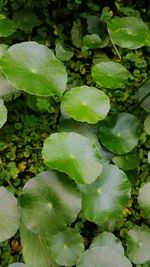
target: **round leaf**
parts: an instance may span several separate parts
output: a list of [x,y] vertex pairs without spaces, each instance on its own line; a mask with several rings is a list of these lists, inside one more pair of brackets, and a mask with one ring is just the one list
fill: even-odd
[[89,185],[78,185],[82,193],[82,207],[84,215],[87,219],[101,225],[109,220],[113,219],[116,216],[120,215],[124,207],[127,205],[130,194],[130,184],[125,173],[117,167],[113,165],[109,164],[104,164],[103,170],[101,174],[96,181]]
[[23,263],[14,263],[12,264],[11,264],[7,267],[32,267]]
[[101,47],[102,41],[102,40],[99,36],[98,34],[92,34],[90,35],[85,35],[83,39],[83,44],[90,49],[95,49]]
[[3,99],[0,99],[0,128],[3,126],[7,119],[7,110],[4,104],[4,103]]
[[106,116],[110,108],[110,102],[108,96],[102,91],[101,91],[94,87],[82,86],[78,87],[76,87],[71,89],[70,91],[65,94],[62,100],[62,106],[63,112],[67,113],[69,116],[78,121],[92,123],[96,123],[100,120],[103,120]]
[[32,266],[33,267],[47,267],[51,266],[50,255],[50,253],[48,249],[47,248],[46,238],[40,235],[34,233],[30,231],[23,225],[21,225],[20,231],[22,250],[22,252],[25,263]]
[[145,41],[147,36],[149,32],[148,26],[139,18],[135,17],[126,17],[118,18],[120,17],[116,17],[113,19],[108,21],[108,31],[111,38],[113,42],[123,48],[134,49],[140,48],[141,47],[145,45]]
[[150,113],[150,79],[149,79],[139,88],[138,93],[138,99],[140,103],[141,101],[141,107],[146,111]]
[[72,48],[68,48],[62,45],[61,42],[57,42],[55,47],[56,57],[61,60],[63,61],[67,61],[71,59],[73,57],[74,53],[73,49]]
[[114,249],[108,246],[103,246],[101,247],[93,247],[85,251],[81,259],[77,265],[77,267],[117,267],[132,267],[131,263],[130,262],[125,256]]
[[65,68],[61,62],[54,56],[53,52],[43,45],[40,45],[35,42],[25,42],[11,46],[0,60],[0,64],[2,69],[14,87],[25,91],[32,94],[44,96],[55,95],[61,96],[66,88],[67,76]]
[[104,146],[105,147],[112,152],[118,154],[125,154],[131,151],[135,148],[138,143],[138,141],[140,133],[140,125],[138,119],[133,115],[129,113],[118,113],[111,116],[104,121],[100,123],[99,131],[98,135],[100,140]]
[[148,115],[144,121],[144,129],[147,134],[150,135],[150,115]]
[[127,252],[130,259],[134,264],[143,264],[146,262],[150,260],[150,252],[149,254],[150,248],[150,229],[146,228],[143,228],[139,226],[134,226],[134,228],[130,230],[129,230],[128,234],[127,243]]
[[4,241],[10,238],[15,234],[19,227],[20,221],[20,211],[16,199],[11,192],[7,191],[4,187],[0,187],[0,242]]
[[14,22],[9,19],[7,19],[4,15],[0,14],[0,37],[6,37],[12,34],[16,31],[16,27]]
[[82,239],[80,235],[76,230],[72,229],[68,229],[66,230],[58,233],[50,238],[50,248],[51,254],[53,258],[59,266],[72,266],[76,264],[78,260],[81,256],[84,250],[84,247]]
[[26,227],[33,232],[42,234],[49,233],[54,234],[60,230],[63,230],[66,226],[71,224],[76,218],[81,208],[81,199],[80,194],[75,185],[73,181],[69,180],[67,177],[62,174],[60,175],[53,172],[45,172],[40,174],[35,178],[29,180],[24,187],[23,192],[21,196],[20,202],[22,210],[22,217]]
[[144,186],[140,188],[139,192],[138,201],[140,208],[145,217],[149,218],[150,220],[150,196],[149,198],[150,194],[150,182],[145,184],[144,185]]
[[40,25],[40,21],[36,15],[36,14],[31,11],[32,10],[25,9],[23,9],[18,11],[13,14],[13,20],[15,23],[18,29],[22,30],[26,32],[31,32],[32,30],[35,26],[39,26]]
[[107,61],[109,62],[101,62],[95,65],[92,69],[92,76],[94,80],[99,86],[111,89],[115,89],[118,88],[123,87],[127,80],[129,75],[127,70],[125,67],[118,63],[111,61]]
[[133,151],[129,153],[124,155],[115,155],[112,159],[113,163],[120,168],[124,170],[131,170],[137,168],[139,163],[139,159],[138,154],[134,151]]
[[98,176],[101,172],[102,168],[102,164],[100,159],[100,155],[99,153],[89,139],[79,134],[72,132],[68,133],[62,132],[60,133],[56,133],[52,134],[45,140],[43,150],[43,157],[45,162],[47,166],[53,169],[56,169],[67,174],[78,183],[90,183],[94,181]]

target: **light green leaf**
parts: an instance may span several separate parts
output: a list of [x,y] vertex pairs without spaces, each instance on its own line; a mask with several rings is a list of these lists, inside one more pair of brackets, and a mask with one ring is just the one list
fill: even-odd
[[101,47],[102,41],[102,40],[98,34],[92,34],[88,35],[85,35],[83,39],[83,44],[90,49],[95,49]]
[[18,29],[23,30],[25,32],[31,32],[32,30],[35,26],[39,26],[40,25],[40,21],[36,15],[36,14],[31,11],[32,10],[27,9],[23,8],[25,9],[22,9],[18,11],[16,11],[13,15],[13,20],[15,23]]
[[68,229],[66,230],[58,233],[50,238],[49,243],[49,245],[52,257],[56,262],[59,266],[71,266],[75,265],[81,256],[84,250],[83,240],[82,239],[79,233],[74,229]]
[[139,157],[136,151],[134,150],[129,153],[124,155],[115,155],[112,159],[113,163],[120,168],[124,170],[131,170],[137,168],[139,163]]
[[32,267],[23,263],[14,263],[12,264],[11,264],[7,267]]
[[20,211],[17,203],[17,199],[13,196],[13,194],[3,187],[0,187],[0,242],[4,241],[10,238],[15,234],[19,227],[20,223]]
[[127,113],[121,112],[123,113],[118,113],[113,115],[109,117],[100,124],[98,136],[100,140],[104,146],[105,147],[112,152],[118,154],[125,154],[131,151],[135,148],[138,143],[140,132],[140,125],[138,119],[133,115],[129,113]]
[[150,135],[150,115],[149,115],[145,118],[144,123],[144,129],[147,134]]
[[23,225],[21,225],[20,232],[22,248],[22,252],[25,263],[32,266],[33,267],[47,267],[51,266],[50,255],[50,253],[48,249],[47,248],[47,242],[45,237],[38,234],[36,234],[30,231]]
[[129,74],[126,68],[122,65],[118,63],[111,61],[107,61],[109,62],[101,62],[95,65],[92,69],[92,75],[93,79],[99,86],[111,89],[115,89],[118,88],[123,87],[126,82],[128,79]]
[[117,167],[113,165],[109,164],[104,164],[103,170],[101,174],[96,181],[88,185],[77,185],[82,193],[82,208],[84,216],[90,221],[92,221],[100,225],[120,215],[124,207],[127,205],[130,194],[130,184],[125,173]]
[[142,108],[149,113],[150,113],[150,79],[149,79],[139,88],[138,93],[138,99]]
[[112,248],[119,252],[119,253],[124,255],[124,249],[122,245],[120,240],[113,234],[109,232],[104,232],[100,234],[95,238],[94,239],[90,247],[91,248],[96,247],[100,247],[107,246]]
[[2,57],[7,50],[8,49],[8,45],[4,44],[0,44],[0,57]]
[[71,224],[76,218],[81,208],[81,199],[80,194],[73,181],[72,181],[62,174],[58,174],[53,172],[45,172],[40,174],[35,178],[30,179],[26,184],[23,189],[23,193],[20,198],[20,202],[22,210],[22,215],[23,221],[26,227],[30,230],[36,233],[43,234],[47,233],[54,234],[66,228],[66,226]]
[[76,266],[79,267],[120,267],[132,267],[132,266],[130,262],[125,256],[114,249],[108,246],[103,246],[101,247],[93,247],[85,251],[79,262]]
[[18,92],[18,90],[12,87],[10,83],[8,81],[4,76],[0,76],[0,97],[2,97],[13,94],[13,93]]
[[143,264],[148,261],[150,260],[150,229],[138,226],[134,226],[128,233],[127,244],[127,252],[130,259],[134,264]]
[[7,76],[9,80],[14,87],[25,91],[26,92],[36,95],[47,96],[52,95],[56,95],[61,96],[66,88],[67,76],[65,68],[61,62],[54,56],[53,52],[46,47],[35,42],[23,42],[23,43],[12,45],[7,51],[4,56],[0,58],[0,65],[2,69]]
[[0,14],[0,37],[7,37],[12,34],[16,31],[16,26],[14,22],[4,16],[5,15]]
[[150,165],[150,150],[148,153],[148,162]]
[[60,41],[57,41],[55,48],[56,56],[57,58],[63,61],[67,61],[71,59],[73,57],[74,53],[73,49],[71,48],[66,47],[63,45],[62,44]]
[[99,153],[95,147],[88,138],[79,134],[72,132],[68,133],[62,132],[60,133],[56,133],[52,134],[45,140],[43,150],[43,157],[46,165],[52,169],[56,169],[67,174],[78,183],[90,183],[94,181],[102,171],[102,164]]
[[148,26],[139,18],[135,17],[125,16],[127,17],[118,18],[120,17],[115,17],[114,19],[110,20],[107,22],[108,30],[110,36],[113,42],[122,48],[135,49],[139,48],[145,45],[145,40],[149,32]]
[[4,104],[3,98],[2,100],[0,97],[0,128],[3,126],[7,119],[7,110]]
[[139,192],[138,201],[140,208],[142,212],[145,217],[150,219],[150,182],[145,184],[140,188]]
[[108,96],[102,91],[101,91],[94,87],[82,86],[73,88],[68,92],[63,97],[61,105],[63,112],[68,113],[66,114],[78,121],[92,123],[96,123],[100,120],[103,120],[106,116],[110,108],[110,102]]

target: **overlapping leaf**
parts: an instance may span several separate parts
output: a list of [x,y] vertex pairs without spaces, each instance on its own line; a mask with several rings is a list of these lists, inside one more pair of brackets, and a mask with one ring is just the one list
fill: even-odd
[[3,98],[2,100],[0,97],[0,128],[3,126],[7,119],[7,110],[4,104]]

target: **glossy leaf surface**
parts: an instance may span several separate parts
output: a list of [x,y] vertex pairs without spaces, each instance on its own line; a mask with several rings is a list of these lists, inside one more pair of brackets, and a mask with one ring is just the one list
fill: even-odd
[[145,184],[140,188],[139,192],[138,201],[140,208],[142,212],[145,217],[150,219],[150,182]]
[[113,163],[120,168],[124,170],[131,170],[137,168],[139,163],[139,158],[137,152],[133,150],[129,153],[124,155],[115,155],[112,159]]

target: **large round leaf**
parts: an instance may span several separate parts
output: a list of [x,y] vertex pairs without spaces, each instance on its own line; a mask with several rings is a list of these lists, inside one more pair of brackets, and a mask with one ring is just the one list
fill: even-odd
[[56,169],[67,174],[78,183],[90,183],[94,181],[98,176],[101,172],[102,168],[102,164],[99,153],[95,147],[88,138],[79,134],[72,132],[68,133],[62,132],[60,133],[55,133],[50,135],[44,142],[43,155],[44,160],[47,166],[53,169]]
[[145,184],[144,185],[144,186],[140,188],[139,192],[138,201],[140,208],[145,217],[149,218],[150,220],[150,182]]
[[70,91],[65,94],[62,100],[62,107],[63,111],[69,115],[69,116],[78,121],[92,123],[96,123],[100,120],[103,120],[106,116],[110,108],[110,102],[108,96],[102,91],[101,91],[94,87],[82,86],[78,87],[76,87],[71,89]]
[[124,86],[124,85],[127,80],[129,75],[127,70],[125,67],[118,63],[111,61],[107,61],[109,62],[101,62],[95,65],[92,69],[92,76],[94,80],[99,86],[112,89],[120,88],[120,87]]
[[98,136],[100,140],[104,146],[105,147],[112,152],[118,154],[125,154],[131,151],[135,148],[138,143],[138,141],[140,133],[140,127],[138,119],[133,115],[129,113],[118,113],[111,116],[101,123],[100,126]]
[[142,108],[146,111],[150,113],[150,79],[149,79],[139,88],[138,93],[138,99],[140,103]]
[[100,176],[94,182],[89,185],[78,185],[82,193],[82,206],[84,216],[89,220],[101,225],[106,222],[121,214],[123,208],[127,205],[130,194],[130,184],[125,173],[117,167],[113,165],[109,164],[105,164],[102,172]]
[[110,20],[107,22],[108,26],[108,31],[111,38],[113,42],[123,48],[134,49],[140,48],[140,47],[144,46],[146,41],[145,41],[147,36],[149,32],[148,26],[139,18],[135,17],[124,17],[120,18],[118,17],[113,18],[115,19]]
[[4,187],[0,187],[0,242],[1,242],[8,239],[14,235],[18,229],[19,228],[20,220],[20,211],[17,203],[17,199],[15,198],[11,192],[7,191]]
[[132,170],[138,167],[139,161],[139,157],[136,151],[134,150],[130,152],[130,153],[122,155],[115,155],[112,159],[113,163],[120,168],[124,170]]
[[50,256],[50,252],[47,248],[47,242],[45,237],[34,233],[30,231],[23,225],[21,225],[20,231],[22,250],[22,252],[25,263],[32,266],[33,267],[47,267],[51,266]]
[[12,264],[11,264],[7,267],[32,267],[23,263],[14,263]]
[[20,202],[22,210],[22,217],[26,227],[30,230],[36,233],[50,233],[54,234],[60,230],[63,230],[64,228],[75,220],[81,208],[81,199],[80,194],[73,181],[72,181],[62,174],[60,175],[53,172],[45,172],[40,174],[35,178],[29,180],[24,187],[23,192],[21,196]]
[[124,255],[120,253],[116,250],[108,246],[104,246],[100,247],[93,247],[85,251],[79,262],[76,266],[79,267],[120,267],[132,267],[131,263],[130,262]]
[[16,26],[14,22],[4,16],[5,15],[0,14],[0,37],[6,37],[10,35],[16,31]]
[[127,252],[130,259],[134,264],[142,264],[150,260],[150,229],[148,228],[143,228],[139,226],[133,226],[135,227],[128,231],[127,246]]
[[14,87],[25,91],[32,94],[44,96],[55,95],[61,96],[63,92],[64,92],[66,88],[67,76],[65,68],[61,62],[54,56],[53,52],[46,47],[35,42],[24,42],[22,43],[13,45],[9,48],[5,54],[0,60],[0,65],[2,69]]
[[0,97],[0,128],[3,126],[7,119],[7,110],[4,104],[3,98],[2,100]]
[[75,265],[81,256],[84,250],[83,240],[82,239],[80,235],[76,230],[72,229],[67,229],[67,230],[60,232],[50,238],[49,243],[51,253],[52,257],[56,262],[59,266],[71,266]]

